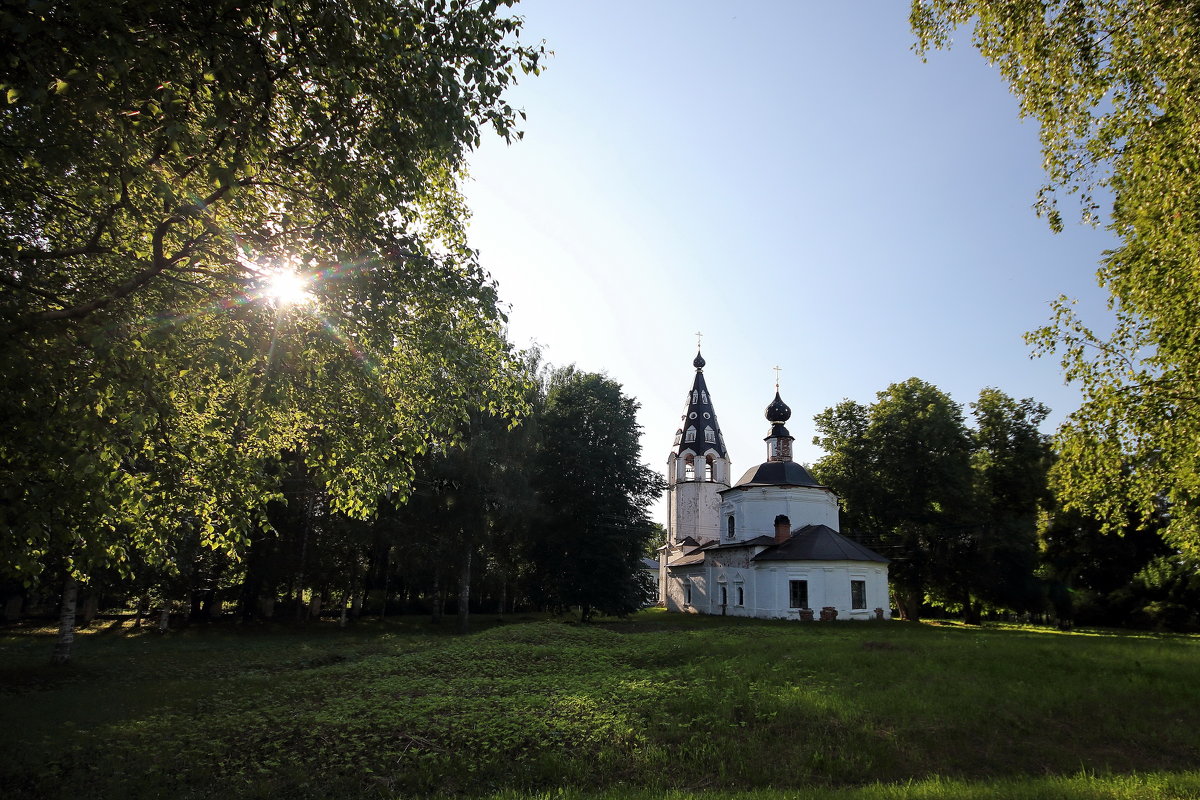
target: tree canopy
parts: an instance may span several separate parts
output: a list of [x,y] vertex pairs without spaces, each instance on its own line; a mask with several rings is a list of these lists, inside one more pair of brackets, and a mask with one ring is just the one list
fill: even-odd
[[604,376],[567,367],[552,371],[547,380],[536,461],[534,486],[543,510],[526,543],[528,562],[538,565],[532,578],[531,594],[547,606],[579,606],[585,621],[593,611],[612,614],[628,614],[652,600],[652,590],[639,563],[657,529],[649,519],[648,508],[666,487],[661,475],[641,463],[637,401],[625,395],[620,384]]
[[1036,206],[1056,230],[1062,226],[1059,195],[1080,195],[1085,220],[1105,219],[1122,244],[1105,256],[1097,276],[1109,293],[1116,324],[1110,334],[1099,334],[1075,316],[1066,297],[1056,302],[1054,322],[1028,337],[1041,353],[1059,352],[1068,379],[1081,385],[1085,403],[1068,417],[1056,440],[1059,457],[1052,474],[1057,493],[1069,508],[1099,514],[1108,531],[1124,528],[1130,508],[1147,525],[1168,506],[1169,520],[1163,534],[1178,547],[1200,547],[1200,329],[1195,314],[1200,304],[1200,233],[1194,201],[1200,193],[1200,21],[1193,4],[1127,0],[913,0],[911,19],[921,51],[947,45],[958,26],[973,26],[975,47],[1001,74],[1019,100],[1021,114],[1039,121],[1047,181]]
[[916,618],[927,596],[936,597],[943,606],[959,609],[967,620],[977,620],[981,602],[1017,609],[1033,605],[1027,591],[1035,567],[1038,512],[1044,500],[1049,453],[1045,438],[1036,428],[1048,411],[1031,399],[1016,401],[995,388],[984,389],[972,407],[977,427],[969,430],[961,407],[937,387],[916,378],[887,386],[870,406],[847,400],[815,417],[819,436],[814,439],[827,453],[814,467],[816,475],[842,496],[846,529],[890,558],[896,602],[904,618]]
[[[279,494],[287,460],[298,458],[337,512],[368,516],[382,493],[403,498],[412,477],[411,460],[436,440],[453,441],[471,410],[518,413],[522,381],[504,338],[495,289],[463,238],[464,209],[456,187],[464,156],[487,127],[512,138],[517,115],[502,96],[520,71],[536,71],[541,49],[516,42],[521,20],[504,13],[511,2],[266,0],[97,3],[69,0],[3,5],[0,14],[0,321],[0,407],[10,423],[1,439],[0,565],[25,579],[55,558],[77,575],[139,557],[169,562],[169,537],[186,531],[209,548],[236,549],[256,525],[270,525],[264,508]],[[290,298],[275,289],[280,280],[294,283]]]
[[936,571],[952,568],[946,555],[952,533],[961,530],[971,518],[971,441],[959,406],[935,386],[915,378],[883,389],[870,407],[848,400],[819,414],[814,421],[819,435],[813,439],[828,453],[814,466],[817,477],[843,497],[846,528],[866,534],[872,546],[878,545],[893,562],[889,575],[896,587],[896,601],[904,618],[916,618],[925,593],[939,580]]

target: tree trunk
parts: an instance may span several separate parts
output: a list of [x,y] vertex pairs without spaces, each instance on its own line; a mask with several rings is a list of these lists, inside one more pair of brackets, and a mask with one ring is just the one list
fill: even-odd
[[458,595],[458,626],[460,634],[467,634],[469,630],[469,609],[472,553],[469,545],[465,550],[459,576]]
[[345,628],[347,623],[347,610],[349,603],[352,590],[352,585],[348,585],[341,599],[341,607],[339,623],[339,627]]
[[204,593],[201,614],[202,619],[206,622],[221,618],[222,603],[218,600],[216,589],[209,588]]
[[917,589],[896,587],[894,598],[902,620],[919,622],[921,603],[923,592]]
[[386,616],[387,612],[388,597],[390,578],[390,564],[391,548],[389,547],[385,553],[384,578],[383,582],[382,601],[380,615],[380,621],[382,622]]
[[19,594],[12,594],[7,600],[5,604],[4,615],[5,622],[15,622],[20,619],[22,609],[24,602],[24,597]]
[[150,599],[149,595],[144,595],[139,598],[136,610],[135,628],[140,628],[143,622],[143,618],[149,615],[150,607]]
[[75,620],[78,586],[77,580],[71,574],[65,580],[62,598],[59,633],[54,647],[51,661],[56,664],[65,664],[70,660],[73,644],[75,628]]
[[165,603],[160,613],[159,625],[158,629],[160,633],[166,633],[169,629],[170,609]]
[[505,577],[502,575],[501,579],[498,609],[498,617],[501,621],[504,615],[507,596],[507,585]]
[[433,577],[432,602],[432,610],[431,619],[432,623],[437,624],[441,623],[443,613],[440,585],[440,578],[439,573],[435,571]]
[[981,608],[977,605],[972,603],[972,599],[969,591],[964,591],[962,602],[962,620],[965,624],[972,625],[979,625],[981,622]]
[[87,591],[84,596],[83,607],[76,625],[77,628],[85,628],[89,626],[95,618],[98,612],[99,600],[99,595],[94,591]]

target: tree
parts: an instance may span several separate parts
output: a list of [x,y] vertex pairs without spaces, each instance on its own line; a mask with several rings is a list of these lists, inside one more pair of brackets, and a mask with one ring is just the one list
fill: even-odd
[[918,619],[925,592],[963,584],[967,553],[973,545],[974,530],[970,525],[974,518],[971,464],[971,440],[958,405],[937,388],[914,377],[878,393],[876,403],[869,407],[847,400],[815,417],[818,436],[813,439],[827,454],[813,466],[816,476],[843,497],[846,528],[862,534],[892,560],[890,572],[899,609],[905,619]]
[[546,384],[545,409],[539,421],[540,441],[534,484],[543,512],[524,543],[526,558],[532,566],[528,589],[542,604],[561,607],[579,606],[585,622],[595,610],[607,614],[627,614],[643,606],[653,594],[641,567],[641,559],[656,530],[647,515],[649,506],[665,489],[662,477],[640,462],[640,428],[635,417],[639,403],[623,394],[621,385],[599,374],[578,372],[573,366],[553,370]]
[[[975,479],[975,507],[978,518],[978,549],[972,583],[974,596],[995,606],[1020,610],[1034,610],[1041,604],[1040,589],[1035,580],[1039,515],[1049,499],[1047,472],[1052,459],[1048,439],[1038,428],[1050,410],[1030,397],[1017,401],[995,388],[985,388],[971,406],[974,418],[972,467]],[[976,606],[969,616],[977,620],[979,610]]]
[[1131,523],[1117,535],[1104,532],[1102,521],[1087,515],[1057,507],[1050,507],[1039,524],[1040,573],[1048,585],[1051,603],[1058,620],[1086,624],[1124,625],[1135,621],[1130,613],[1135,599],[1130,591],[1136,576],[1158,558],[1173,555],[1161,537],[1162,519],[1150,526],[1141,526],[1132,512],[1128,517]]
[[[1133,0],[913,0],[912,21],[921,51],[947,45],[955,28],[973,23],[975,47],[997,68],[1019,100],[1021,114],[1039,120],[1047,180],[1037,206],[1056,230],[1063,224],[1056,200],[1059,193],[1080,194],[1084,218],[1093,222],[1104,210],[1121,246],[1106,255],[1097,276],[1108,292],[1116,323],[1110,336],[1099,335],[1076,317],[1065,297],[1057,302],[1054,322],[1029,336],[1039,353],[1060,352],[1067,379],[1081,385],[1085,400],[1057,434],[1058,459],[1051,474],[1056,492],[1068,508],[1097,515],[1109,532],[1123,529],[1131,506],[1143,523],[1153,520],[1164,497],[1171,511],[1164,535],[1177,546],[1195,551],[1200,545],[1200,338],[1195,309],[1200,306],[1200,283],[1195,277],[1200,258],[1200,230],[1194,209],[1200,183],[1200,21],[1193,4]],[[1101,210],[1098,189],[1111,192],[1111,207]]]
[[472,408],[511,414],[521,385],[503,337],[495,290],[465,242],[457,175],[484,125],[512,138],[516,113],[502,98],[517,70],[536,71],[541,50],[513,43],[521,21],[499,13],[509,0],[332,4],[316,0],[96,4],[80,1],[5,5],[0,12],[0,213],[0,409],[13,424],[0,440],[0,566],[25,580],[50,559],[62,563],[69,588],[100,566],[128,564],[136,551],[149,563],[168,563],[171,539],[182,526],[195,527],[202,546],[237,553],[279,493],[281,453],[298,453],[335,512],[367,517],[383,491],[402,497],[412,477],[411,460],[435,441],[452,441]]

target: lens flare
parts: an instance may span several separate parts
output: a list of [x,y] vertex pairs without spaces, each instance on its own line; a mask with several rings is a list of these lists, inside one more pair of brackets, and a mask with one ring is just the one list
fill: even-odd
[[309,278],[289,268],[283,268],[266,274],[260,292],[262,297],[268,300],[277,308],[307,304],[313,300],[313,296],[308,290]]

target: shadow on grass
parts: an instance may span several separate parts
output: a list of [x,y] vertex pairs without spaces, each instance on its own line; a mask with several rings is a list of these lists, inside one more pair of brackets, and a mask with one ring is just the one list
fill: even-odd
[[[86,681],[12,695],[0,722],[27,735],[0,757],[0,781],[18,797],[398,796],[511,790],[513,798],[555,788],[619,797],[630,787],[647,797],[671,791],[754,789],[763,793],[844,789],[856,797],[950,797],[938,782],[985,792],[1078,774],[1081,765],[1104,774],[1186,771],[1200,762],[1194,730],[1200,729],[1200,693],[1193,680],[1200,657],[1200,637],[1161,639],[1029,635],[1029,631],[876,622],[823,625],[685,617],[652,612],[627,620],[604,620],[597,624],[494,624],[472,637],[452,637],[411,620],[341,629],[327,627],[185,632],[175,637],[92,638]],[[903,786],[907,780],[943,793],[870,794],[866,785]]]

